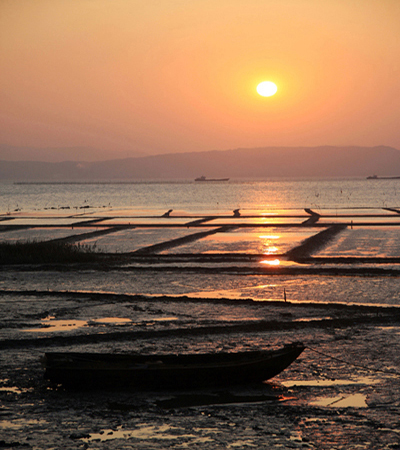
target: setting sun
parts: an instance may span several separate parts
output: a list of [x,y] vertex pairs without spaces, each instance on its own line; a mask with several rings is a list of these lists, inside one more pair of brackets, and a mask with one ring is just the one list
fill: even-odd
[[270,81],[265,81],[258,84],[257,89],[258,94],[265,97],[273,96],[276,93],[278,88],[277,88],[276,84]]

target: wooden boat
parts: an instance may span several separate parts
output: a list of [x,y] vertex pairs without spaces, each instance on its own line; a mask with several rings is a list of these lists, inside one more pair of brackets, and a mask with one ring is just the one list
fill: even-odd
[[218,182],[229,181],[229,178],[225,178],[211,179],[204,177],[206,176],[202,176],[195,179],[196,182]]
[[171,355],[151,355],[96,353],[50,352],[46,353],[44,358],[45,378],[53,382],[67,387],[100,388],[118,388],[123,387],[161,389],[173,388],[178,389],[243,384],[268,380],[281,372],[291,364],[303,351],[305,347],[300,343],[294,343],[275,350],[270,350],[230,353]]

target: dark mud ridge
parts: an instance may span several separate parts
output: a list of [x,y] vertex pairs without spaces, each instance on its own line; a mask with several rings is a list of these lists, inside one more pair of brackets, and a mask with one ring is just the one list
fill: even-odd
[[[139,339],[159,339],[178,337],[203,336],[235,334],[258,333],[277,331],[290,331],[314,329],[343,329],[364,326],[400,326],[400,307],[389,307],[362,305],[347,305],[343,304],[274,302],[258,302],[251,299],[234,300],[234,305],[243,304],[252,305],[266,310],[266,318],[262,320],[246,321],[237,321],[229,323],[219,323],[204,325],[192,325],[188,327],[178,327],[169,329],[110,331],[106,333],[89,334],[84,329],[81,333],[65,336],[49,336],[32,338],[0,339],[0,349],[39,347],[66,346],[107,342],[114,342],[133,341]],[[120,303],[151,302],[202,303],[219,304],[232,304],[232,299],[209,299],[167,296],[149,296],[122,294],[91,293],[64,291],[12,291],[2,290],[0,294],[12,296],[55,297],[67,299],[82,299],[88,302]]]

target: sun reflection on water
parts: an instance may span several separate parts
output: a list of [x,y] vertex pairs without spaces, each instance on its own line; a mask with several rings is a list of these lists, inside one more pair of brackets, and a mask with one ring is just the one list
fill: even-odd
[[277,259],[269,260],[265,260],[261,261],[261,264],[264,264],[272,266],[276,266],[280,265],[281,261],[280,260],[276,258]]
[[281,236],[277,235],[260,235],[259,238],[263,241],[262,244],[264,249],[263,252],[267,255],[276,254],[279,250],[279,248],[275,245],[273,245],[273,241],[279,240]]

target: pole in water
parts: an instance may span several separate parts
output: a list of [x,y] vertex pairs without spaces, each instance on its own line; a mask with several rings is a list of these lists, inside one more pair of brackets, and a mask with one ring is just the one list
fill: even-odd
[[285,287],[284,290],[284,301],[286,302],[287,301]]

